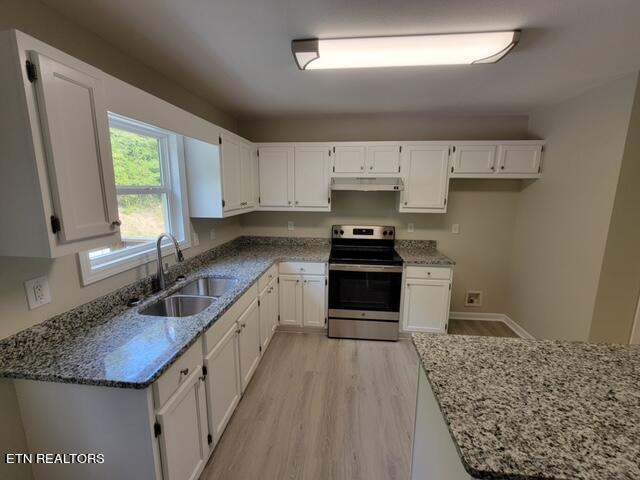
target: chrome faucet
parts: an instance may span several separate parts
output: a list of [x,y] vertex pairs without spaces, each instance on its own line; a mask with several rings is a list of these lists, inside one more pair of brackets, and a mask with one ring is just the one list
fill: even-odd
[[160,234],[157,240],[156,246],[158,267],[157,274],[157,282],[159,290],[164,290],[166,287],[165,275],[169,272],[165,272],[162,261],[162,254],[161,250],[163,237],[169,238],[173,242],[175,249],[176,262],[183,262],[184,260],[183,253],[179,247],[178,242],[174,236],[165,232]]

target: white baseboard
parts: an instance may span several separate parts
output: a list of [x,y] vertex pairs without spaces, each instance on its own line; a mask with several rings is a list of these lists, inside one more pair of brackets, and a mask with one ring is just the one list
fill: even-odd
[[520,338],[527,339],[535,339],[535,337],[528,332],[511,318],[505,314],[497,313],[464,312],[450,312],[449,318],[456,320],[488,321],[498,321],[504,323],[516,333]]

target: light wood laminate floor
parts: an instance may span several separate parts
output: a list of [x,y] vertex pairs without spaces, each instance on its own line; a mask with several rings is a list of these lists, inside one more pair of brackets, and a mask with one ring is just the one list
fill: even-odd
[[450,334],[471,335],[505,337],[518,337],[518,335],[508,326],[504,323],[499,321],[485,321],[463,320],[455,320],[451,319],[449,322],[448,333]]
[[201,477],[205,480],[271,480],[292,479],[343,480],[408,479],[410,470],[410,457],[417,382],[417,356],[410,341],[382,342],[328,339],[325,335],[277,332],[246,392]]

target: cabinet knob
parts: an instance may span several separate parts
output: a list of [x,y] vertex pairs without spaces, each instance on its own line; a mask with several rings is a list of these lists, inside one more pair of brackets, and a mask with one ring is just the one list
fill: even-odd
[[189,368],[185,368],[179,371],[180,375],[181,376],[185,375],[184,376],[188,375],[189,371]]
[[505,166],[503,165],[499,168],[502,170],[506,169],[505,168]]
[[299,201],[295,201],[295,204],[298,205],[299,203]]
[[370,166],[369,169],[372,170],[373,170],[373,166]]
[[408,205],[408,202],[405,201],[404,204],[405,206]]
[[111,222],[111,227],[113,228],[120,227],[122,223],[120,219],[117,219]]
[[237,334],[240,334],[241,332],[241,328],[238,328],[236,331]]
[[297,281],[296,279],[296,283],[300,283],[300,282],[299,278]]
[[246,328],[246,323],[242,323],[241,326],[243,329]]
[[361,166],[360,169],[363,170],[364,170],[364,166]]
[[288,204],[290,205],[293,203],[290,201],[288,201]]
[[495,170],[495,167],[493,165],[489,168],[493,171]]

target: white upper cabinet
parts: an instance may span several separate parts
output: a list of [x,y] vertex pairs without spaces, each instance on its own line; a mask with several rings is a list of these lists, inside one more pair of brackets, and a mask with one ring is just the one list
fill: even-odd
[[54,257],[115,243],[120,240],[116,193],[102,72],[19,32],[0,32],[0,85],[0,105],[0,143],[2,147],[0,189],[0,199],[5,207],[0,214],[0,220],[7,226],[0,241],[0,256]]
[[243,142],[240,147],[241,168],[242,174],[241,182],[242,188],[242,201],[241,203],[243,208],[255,208],[257,200],[257,157],[255,156],[254,149],[249,142]]
[[431,213],[445,213],[448,189],[448,177],[449,145],[424,144],[405,145],[402,154],[402,169],[405,187],[400,196],[400,212]]
[[365,171],[366,151],[365,146],[352,146],[341,145],[333,147],[333,153],[334,161],[333,172],[338,174],[343,173],[348,173],[352,174],[357,173],[362,175]]
[[295,207],[306,207],[329,210],[330,199],[329,178],[329,165],[330,159],[329,152],[329,148],[325,146],[295,146],[294,175],[294,189]]
[[228,212],[238,210],[243,207],[243,188],[242,181],[243,173],[242,168],[243,164],[241,156],[242,141],[235,136],[225,133],[221,133],[221,163],[223,183],[223,211]]
[[227,132],[221,132],[217,145],[186,137],[184,139],[184,152],[189,199],[190,215],[195,218],[222,218],[252,211],[255,207],[257,193],[256,184],[256,161],[251,144],[242,138]]
[[498,152],[498,161],[497,174],[501,176],[515,176],[520,177],[532,175],[536,177],[541,173],[540,165],[542,145],[521,145],[500,145]]
[[102,235],[110,235],[117,225],[118,215],[113,164],[110,146],[109,130],[102,81],[82,71],[72,68],[36,52],[31,52],[30,56],[39,78],[34,82],[37,94],[40,120],[48,165],[55,210],[60,222],[60,237],[65,243]]
[[294,179],[294,148],[291,146],[259,146],[258,151],[259,185],[259,204],[260,208],[274,208],[279,209],[288,208],[293,206]]
[[539,178],[541,174],[541,155],[544,142],[540,141],[513,141],[497,142],[485,141],[483,142],[460,142],[453,145],[452,150],[450,173],[450,178]]
[[450,173],[450,177],[476,177],[494,174],[496,167],[496,145],[458,145],[453,147],[452,158],[452,164]]
[[269,210],[330,211],[330,146],[322,144],[277,144],[279,145],[258,146],[259,172],[259,210]]
[[400,160],[401,146],[397,145],[374,145],[366,147],[366,166],[365,171],[369,174],[396,174],[400,173]]

